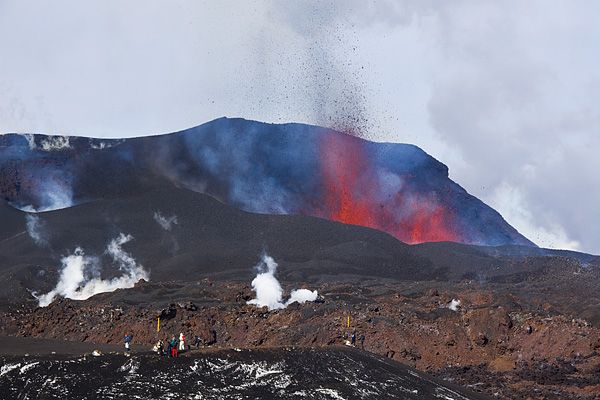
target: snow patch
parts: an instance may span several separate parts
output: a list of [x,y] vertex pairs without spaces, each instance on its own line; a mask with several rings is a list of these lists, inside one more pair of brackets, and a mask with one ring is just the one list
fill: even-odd
[[0,377],[4,375],[17,368],[21,367],[21,363],[16,363],[18,364],[10,364],[4,365],[1,367],[0,368]]

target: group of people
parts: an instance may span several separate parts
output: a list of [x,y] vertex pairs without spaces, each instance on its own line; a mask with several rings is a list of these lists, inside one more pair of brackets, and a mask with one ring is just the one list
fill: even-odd
[[[177,356],[179,352],[185,350],[185,335],[181,332],[178,337],[174,335],[171,340],[167,341],[167,346],[166,353],[169,357],[173,357]],[[165,354],[165,345],[162,340],[158,340],[158,341],[152,350],[157,352],[157,354],[161,355]],[[125,354],[128,354],[130,349],[131,337],[129,334],[125,334]],[[195,346],[197,350],[202,343],[202,339],[196,335],[193,344],[188,345],[188,350],[191,346]]]
[[[168,357],[176,357],[180,351],[185,351],[185,335],[181,332],[178,337],[173,335],[171,340],[167,342],[167,346],[166,353]],[[160,355],[165,355],[164,342],[160,339],[154,347],[154,350]],[[188,345],[188,349],[192,346],[199,348],[200,344],[202,344],[202,340],[197,336],[195,336],[195,339],[192,345]]]
[[350,335],[348,332],[344,332],[343,336],[342,337],[344,341],[345,344],[351,346],[356,346],[356,341],[358,340],[362,349],[364,349],[364,343],[365,337],[363,333],[361,333],[357,335],[356,331],[353,331]]
[[[171,340],[167,342],[168,346],[167,347],[166,354],[170,357],[177,357],[179,351],[185,351],[185,335],[181,332],[178,337],[174,335]],[[365,337],[363,333],[358,334],[354,331],[350,334],[344,331],[342,337],[345,344],[351,346],[356,346],[357,339],[360,344],[361,348],[364,349],[364,343]],[[158,340],[157,344],[154,346],[153,350],[157,352],[157,354],[161,355],[165,354],[164,343],[162,340]],[[129,353],[131,338],[128,333],[125,336],[125,354]],[[195,346],[197,350],[202,343],[202,339],[196,335],[192,345],[188,345],[188,350],[191,346]]]

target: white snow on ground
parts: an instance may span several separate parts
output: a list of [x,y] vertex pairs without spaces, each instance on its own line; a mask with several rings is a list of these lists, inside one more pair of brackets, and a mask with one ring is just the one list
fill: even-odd
[[446,400],[469,400],[468,398],[450,389],[442,387],[438,387],[435,389],[436,395],[436,397]]
[[19,363],[15,364],[11,364],[3,365],[0,369],[0,377],[17,368],[21,367],[21,364]]
[[26,372],[30,369],[36,366],[40,362],[31,362],[33,363],[26,364],[20,368],[20,374],[22,374]]
[[334,399],[339,400],[347,400],[342,396],[335,390],[327,388],[319,388],[315,390],[319,393],[322,394],[329,396]]
[[119,368],[120,373],[121,372],[126,372],[126,371],[130,374],[135,374],[139,368],[140,365],[139,361],[132,360],[128,360],[124,365]]

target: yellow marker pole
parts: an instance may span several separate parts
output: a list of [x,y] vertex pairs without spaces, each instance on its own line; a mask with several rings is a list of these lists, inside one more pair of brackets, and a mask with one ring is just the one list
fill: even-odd
[[160,324],[160,318],[158,318],[157,327],[157,332],[159,332]]
[[350,316],[348,316],[348,321],[347,326],[349,329],[350,323]]

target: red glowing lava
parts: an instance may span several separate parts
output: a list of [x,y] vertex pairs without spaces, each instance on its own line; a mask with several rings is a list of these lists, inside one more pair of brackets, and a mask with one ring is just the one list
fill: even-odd
[[416,194],[411,201],[411,211],[401,223],[403,229],[398,230],[396,237],[406,243],[413,244],[427,242],[449,241],[458,242],[464,242],[464,238],[456,233],[456,221],[455,216],[444,207],[438,205],[435,200],[420,198]]
[[[367,196],[369,188],[359,187],[361,176],[369,171],[365,162],[367,158],[364,147],[360,141],[354,138],[328,134],[321,144],[321,155],[323,178],[323,185],[325,196],[324,203],[327,214],[326,218],[345,223],[374,227],[372,205]],[[363,195],[359,194],[359,188]]]
[[319,213],[322,217],[335,221],[379,229],[392,235],[403,242],[412,244],[435,241],[447,241],[464,242],[464,238],[456,232],[457,220],[456,215],[443,206],[433,193],[425,193],[421,195],[404,182],[415,177],[407,173],[401,177],[402,183],[394,196],[386,196],[381,193],[389,193],[390,189],[385,187],[386,183],[381,181],[373,165],[375,157],[365,141],[354,137],[342,135],[325,134],[320,146],[323,197],[321,201],[322,207]]

